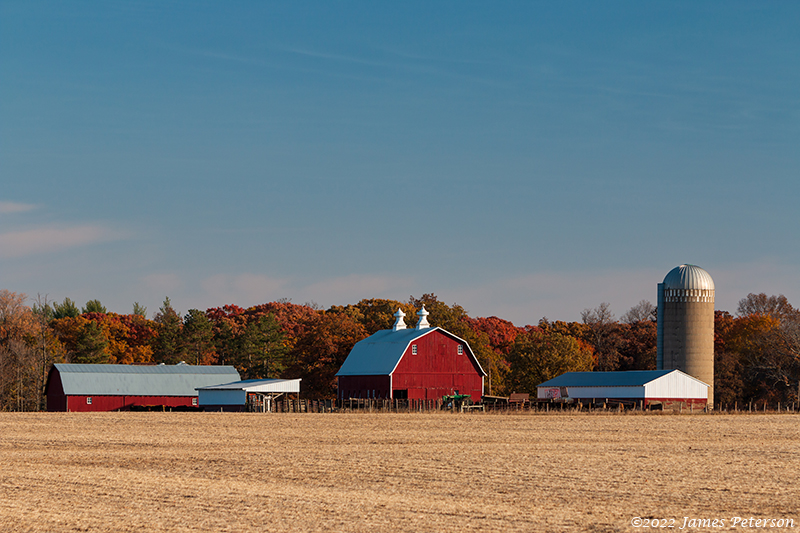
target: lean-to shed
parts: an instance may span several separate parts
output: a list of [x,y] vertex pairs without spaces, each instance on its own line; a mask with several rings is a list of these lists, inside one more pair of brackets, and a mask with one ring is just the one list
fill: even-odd
[[354,398],[405,399],[416,400],[436,400],[456,392],[470,395],[473,401],[480,401],[483,391],[485,373],[466,341],[443,329],[430,326],[427,320],[427,312],[423,307],[418,314],[420,318],[415,329],[407,329],[403,319],[404,314],[400,309],[395,315],[396,321],[392,329],[379,331],[355,345],[337,374],[339,400]]
[[709,385],[679,370],[655,370],[651,371],[585,372],[568,372],[537,386],[537,398],[542,399],[568,398],[583,402],[629,402],[637,404],[641,402],[644,407],[659,405],[669,408],[681,405],[685,407],[704,408],[707,402]]
[[268,412],[272,410],[273,402],[285,394],[299,394],[301,378],[295,379],[252,379],[223,384],[201,387],[197,388],[199,395],[199,406],[206,411],[240,411],[251,410]]
[[183,363],[175,365],[146,365],[78,364],[55,363],[51,368],[46,385],[47,411],[104,411],[125,410],[133,407],[164,406],[169,408],[180,407],[198,407],[198,387],[239,380],[240,376],[233,366],[194,366]]

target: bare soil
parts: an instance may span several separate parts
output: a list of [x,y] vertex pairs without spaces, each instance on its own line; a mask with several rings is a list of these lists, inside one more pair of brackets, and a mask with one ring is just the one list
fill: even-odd
[[800,532],[800,415],[540,414],[260,414],[183,413],[1,413],[0,418],[0,531],[38,532],[185,531],[291,531],[422,532],[650,531],[631,522],[635,517],[666,519],[679,531],[685,519],[724,519],[722,529],[696,523],[682,531],[732,530],[732,517],[793,520],[793,530]]

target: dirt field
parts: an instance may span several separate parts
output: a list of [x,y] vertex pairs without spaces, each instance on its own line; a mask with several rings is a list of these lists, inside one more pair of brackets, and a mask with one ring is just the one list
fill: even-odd
[[683,531],[744,530],[733,518],[791,520],[794,528],[770,528],[800,531],[800,415],[473,414],[340,414],[50,413],[28,414],[0,413],[0,530],[5,532],[118,531],[310,531],[419,532],[650,531],[631,522],[636,517],[664,519],[678,531],[688,519],[723,519],[725,527],[713,528],[689,522]]

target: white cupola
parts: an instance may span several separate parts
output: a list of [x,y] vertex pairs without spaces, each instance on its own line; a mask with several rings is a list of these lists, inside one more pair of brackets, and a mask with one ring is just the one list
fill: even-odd
[[417,314],[419,318],[418,322],[415,329],[420,330],[430,328],[430,325],[427,319],[429,312],[425,309],[424,304]]
[[393,315],[396,319],[396,320],[393,326],[393,331],[403,330],[407,327],[404,321],[404,316],[406,316],[404,312],[399,308],[398,308],[397,312]]

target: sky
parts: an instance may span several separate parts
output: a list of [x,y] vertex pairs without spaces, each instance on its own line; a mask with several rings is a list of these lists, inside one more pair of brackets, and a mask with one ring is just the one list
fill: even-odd
[[0,0],[0,288],[58,301],[99,299],[110,311],[129,314],[137,301],[152,315],[167,296],[179,312],[233,304],[245,307],[281,299],[327,307],[373,298],[404,300],[430,292],[474,316],[498,316],[520,325],[549,320],[579,320],[581,311],[607,301],[618,318],[641,300],[656,301],[656,286],[673,267],[686,263],[703,266],[716,282],[716,308],[732,312],[747,293],[783,294],[800,308],[800,4],[793,2],[503,2],[221,2],[186,1],[24,2]]

